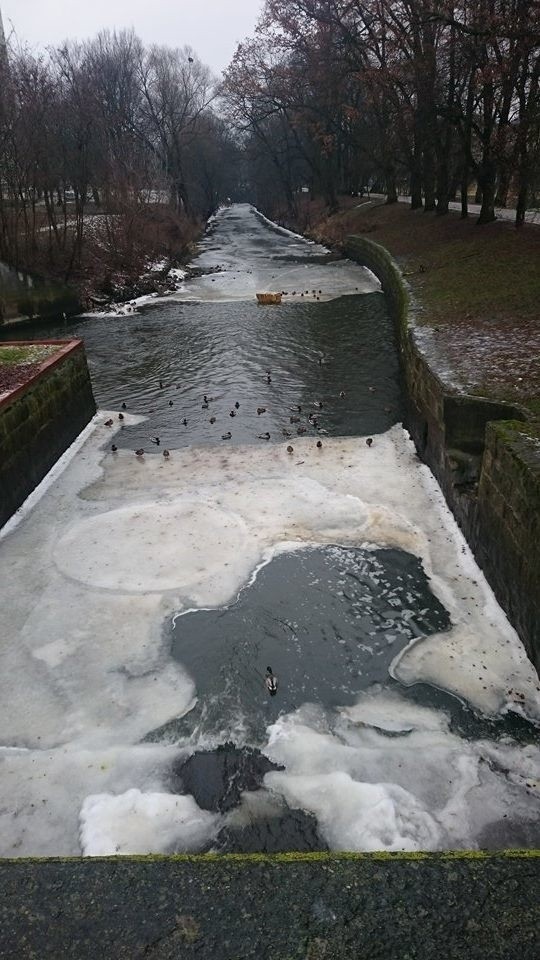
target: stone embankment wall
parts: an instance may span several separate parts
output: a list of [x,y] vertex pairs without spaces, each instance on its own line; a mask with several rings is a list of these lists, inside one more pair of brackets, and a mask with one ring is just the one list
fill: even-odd
[[0,262],[0,326],[26,320],[59,320],[64,315],[70,317],[80,312],[81,306],[78,294],[68,286],[57,281],[43,280],[15,270]]
[[414,327],[410,324],[408,294],[400,271],[384,247],[362,237],[350,237],[344,251],[352,259],[368,267],[379,279],[394,309],[407,401],[407,425],[419,454],[434,473],[453,512],[500,603],[518,632],[533,663],[540,671],[540,426],[525,409],[509,404],[461,394],[441,381],[416,342]]
[[[92,418],[96,410],[83,343],[79,340],[46,342],[61,344],[61,350],[43,364],[39,372],[26,383],[0,400],[0,527],[15,512]],[[15,346],[22,346],[19,340]]]

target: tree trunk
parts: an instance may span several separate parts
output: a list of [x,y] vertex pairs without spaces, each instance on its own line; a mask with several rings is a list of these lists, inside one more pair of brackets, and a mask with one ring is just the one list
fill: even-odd
[[422,177],[420,168],[418,163],[415,158],[413,161],[413,167],[411,171],[410,182],[411,205],[411,209],[421,209],[423,205],[422,192]]
[[482,192],[482,202],[480,214],[478,220],[478,224],[484,224],[492,222],[496,219],[495,208],[495,166],[492,160],[485,158],[480,169],[479,176]]
[[431,147],[424,147],[424,153],[423,172],[425,204],[424,208],[426,212],[431,212],[436,210],[436,187],[435,168],[434,155]]
[[469,174],[468,164],[466,159],[464,159],[462,171],[461,186],[461,218],[465,220],[468,216],[468,196]]
[[396,176],[394,166],[387,168],[386,173],[386,204],[398,203],[398,198],[396,182]]

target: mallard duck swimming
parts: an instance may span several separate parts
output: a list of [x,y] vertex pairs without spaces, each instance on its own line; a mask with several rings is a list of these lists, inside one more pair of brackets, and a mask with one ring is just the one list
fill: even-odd
[[223,435],[222,436],[222,440],[230,440],[232,437],[232,435],[230,431]]
[[121,406],[122,411],[127,409],[127,405],[124,401]]
[[258,438],[262,440],[269,440],[271,436],[269,432],[267,432],[267,433],[259,435],[259,437]]
[[151,442],[156,445],[160,445],[160,438],[158,437],[152,437],[154,438],[150,438]]
[[275,696],[277,694],[278,684],[277,678],[273,674],[272,669],[269,665],[266,672],[265,683],[266,687],[271,696]]
[[215,424],[216,420],[216,418],[215,417],[211,417],[209,421],[211,425],[212,424]]
[[182,424],[185,426],[189,425],[188,424],[188,422],[186,418],[185,418],[182,420]]
[[262,407],[258,407],[257,410],[257,415],[259,415],[259,416],[265,413],[266,413],[266,408]]
[[235,403],[235,407],[237,411],[240,407],[240,405],[238,401],[236,402]]
[[232,409],[229,415],[231,417],[235,417],[236,415],[236,411]]

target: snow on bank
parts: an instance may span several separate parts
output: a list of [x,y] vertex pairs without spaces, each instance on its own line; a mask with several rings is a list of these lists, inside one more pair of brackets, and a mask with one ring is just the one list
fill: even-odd
[[[378,437],[370,450],[362,438],[326,440],[320,451],[310,439],[296,441],[294,458],[281,446],[173,450],[169,461],[156,454],[137,459],[130,451],[102,452],[111,435],[102,413],[76,455],[42,492],[41,499],[3,539],[0,557],[0,596],[4,627],[0,649],[0,726],[2,730],[0,805],[0,851],[5,856],[80,852],[78,816],[87,796],[121,796],[133,789],[147,795],[167,793],[167,772],[175,747],[137,745],[147,733],[188,712],[196,695],[192,680],[172,658],[162,633],[163,620],[181,611],[230,603],[259,565],[281,550],[309,544],[364,544],[400,547],[421,557],[433,590],[451,612],[452,629],[409,647],[394,664],[395,677],[409,684],[420,678],[453,692],[489,715],[512,708],[540,718],[536,675],[519,641],[496,604],[434,482],[399,426]],[[315,811],[331,844],[436,845],[443,833],[440,818],[414,785],[384,772],[381,758],[370,768],[332,767],[338,778],[326,783],[326,803]],[[100,843],[134,849],[131,834],[113,834],[122,816],[102,805],[85,806],[81,824],[94,835],[100,810],[109,825]],[[271,789],[314,810],[321,782],[275,779]],[[163,808],[165,845],[186,843],[180,816],[183,806],[154,806],[157,832]],[[153,844],[145,824],[150,800],[131,800],[133,830],[141,822],[141,846]],[[285,778],[320,777],[326,770],[301,768],[293,757]],[[384,809],[384,822],[370,840],[372,806]],[[416,768],[426,760],[416,726],[409,739],[415,746]],[[338,823],[331,827],[328,810],[343,794],[344,806]],[[301,734],[298,751],[315,756],[306,745],[317,729]],[[514,777],[524,776],[521,758],[512,747]],[[456,807],[465,792],[470,760],[466,760]],[[398,710],[378,705],[391,723]],[[289,740],[298,721],[285,719]],[[377,791],[361,787],[372,779]]]

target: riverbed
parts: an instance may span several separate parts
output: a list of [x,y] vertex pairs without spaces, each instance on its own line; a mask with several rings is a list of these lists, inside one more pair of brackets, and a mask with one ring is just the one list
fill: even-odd
[[[246,205],[220,211],[201,246],[196,265],[202,274],[168,297],[145,300],[130,311],[85,317],[45,332],[84,337],[100,414],[16,521],[6,528],[0,547],[0,601],[5,615],[1,651],[2,792],[0,838],[1,855],[303,849],[387,850],[538,845],[540,755],[534,741],[540,712],[539,679],[472,557],[428,469],[421,464],[403,427],[403,403],[392,321],[378,283],[369,272],[269,223]],[[283,292],[282,306],[258,306],[256,291]],[[269,698],[263,678],[269,664],[278,678],[278,694]]]

